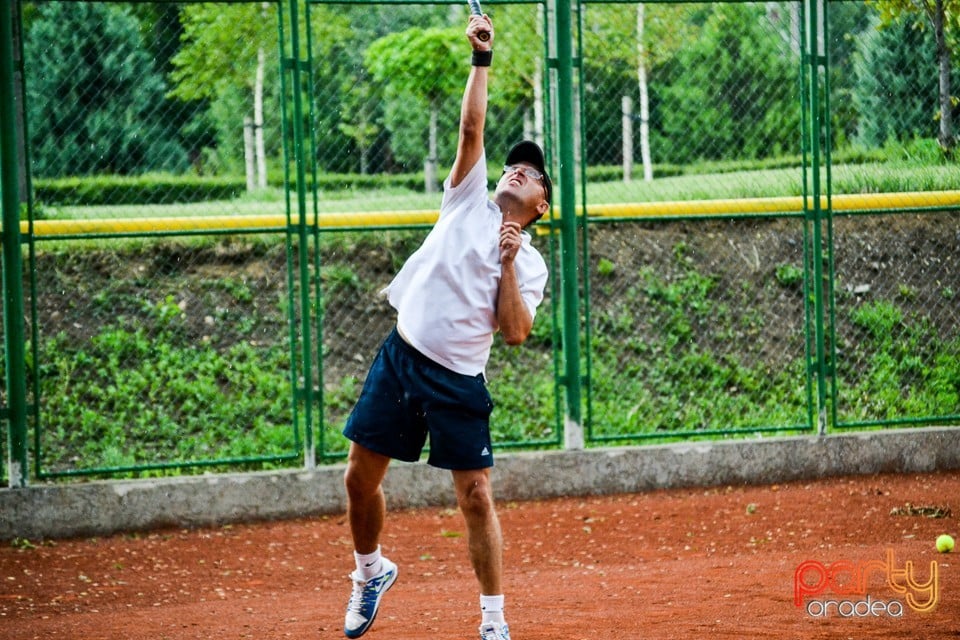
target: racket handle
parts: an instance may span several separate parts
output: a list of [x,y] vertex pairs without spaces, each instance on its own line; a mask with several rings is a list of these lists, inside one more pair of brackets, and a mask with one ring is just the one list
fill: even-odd
[[[467,0],[470,10],[473,15],[482,16],[483,12],[479,0]],[[477,34],[478,39],[484,42],[488,41],[490,37],[490,33],[486,31],[482,31]]]

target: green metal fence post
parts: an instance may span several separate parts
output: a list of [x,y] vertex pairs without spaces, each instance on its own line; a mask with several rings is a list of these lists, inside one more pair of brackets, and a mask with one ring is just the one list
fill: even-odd
[[16,115],[14,97],[13,19],[12,0],[0,0],[0,93],[0,175],[2,179],[2,214],[3,228],[2,247],[6,376],[9,424],[8,439],[8,482],[10,487],[26,486],[28,476],[27,449],[24,304],[22,282],[23,270],[19,218],[20,204],[19,199]]
[[316,463],[313,445],[314,417],[314,387],[312,359],[313,339],[311,312],[312,307],[309,247],[312,232],[307,223],[307,180],[306,137],[304,132],[303,83],[303,71],[309,79],[309,63],[300,58],[300,18],[296,0],[291,0],[291,45],[293,50],[294,68],[293,74],[294,100],[293,120],[297,181],[300,291],[303,371],[303,392],[306,448],[304,461],[307,468],[314,468]]
[[807,27],[805,42],[806,62],[810,67],[804,89],[808,94],[806,105],[809,110],[809,129],[807,133],[810,155],[809,159],[811,190],[804,203],[807,220],[812,226],[812,247],[811,262],[808,266],[808,275],[812,283],[813,308],[814,350],[811,366],[816,377],[816,412],[818,433],[822,435],[826,433],[827,413],[827,380],[828,376],[826,350],[826,298],[824,290],[824,243],[823,232],[825,220],[829,220],[829,204],[825,211],[822,202],[821,164],[822,152],[823,136],[826,123],[821,110],[821,76],[825,74],[826,55],[825,50],[826,45],[824,29],[826,1],[822,0],[805,0]]
[[566,412],[564,430],[566,448],[583,449],[584,440],[582,420],[580,376],[580,328],[577,235],[577,225],[575,205],[575,164],[574,141],[575,133],[572,40],[572,11],[571,0],[557,0],[555,22],[558,77],[557,81],[558,101],[558,129],[557,133],[560,183],[561,273],[563,316],[564,381],[566,393]]
[[320,216],[319,206],[320,198],[320,189],[318,180],[316,123],[315,102],[313,95],[314,80],[313,65],[313,22],[311,16],[311,2],[306,2],[305,7],[306,41],[307,67],[306,72],[309,91],[308,107],[309,129],[309,164],[314,223],[311,230],[314,253],[312,265],[313,283],[312,298],[315,311],[314,324],[314,353],[317,384],[316,389],[312,391],[311,402],[316,404],[315,420],[311,420],[305,432],[306,460],[308,468],[314,468],[318,456],[322,460],[325,454],[325,427],[323,338],[324,320],[323,316],[324,302],[322,295],[321,268]]
[[[837,384],[836,299],[835,295],[836,277],[834,254],[835,245],[833,232],[832,183],[832,147],[831,118],[832,110],[830,102],[831,86],[831,64],[829,48],[825,43],[821,63],[824,69],[823,78],[823,111],[822,126],[825,143],[822,148],[825,168],[825,184],[827,268],[825,299],[829,305],[827,317],[827,329],[826,334],[829,338],[829,346],[825,348],[824,370],[830,381],[827,396],[830,408],[828,420],[823,420],[821,433],[825,433],[828,424],[834,427],[837,423]],[[829,2],[824,2],[822,8],[822,39],[824,43],[830,42],[829,23]]]
[[289,60],[293,109],[291,116],[293,132],[293,153],[296,172],[297,215],[295,226],[298,240],[297,253],[298,258],[300,322],[302,385],[300,396],[304,407],[305,437],[306,442],[304,463],[307,468],[314,468],[316,463],[312,437],[314,426],[313,416],[314,390],[312,359],[312,325],[310,315],[312,306],[310,280],[309,242],[311,237],[307,222],[307,187],[306,170],[307,164],[305,147],[302,72],[309,72],[309,62],[300,59],[300,29],[299,0],[289,0],[291,54]]

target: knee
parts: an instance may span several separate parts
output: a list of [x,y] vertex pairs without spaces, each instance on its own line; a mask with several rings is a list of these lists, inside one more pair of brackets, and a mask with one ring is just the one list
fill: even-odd
[[384,478],[390,459],[386,457],[354,444],[351,447],[344,475],[344,484],[349,500],[360,500],[379,495],[381,491],[381,484]]
[[466,517],[483,517],[495,511],[491,485],[486,477],[480,476],[471,482],[465,483],[458,492],[457,499],[459,508]]
[[377,494],[379,490],[379,483],[376,478],[373,478],[358,465],[348,463],[344,475],[344,485],[348,498],[352,501],[362,500]]

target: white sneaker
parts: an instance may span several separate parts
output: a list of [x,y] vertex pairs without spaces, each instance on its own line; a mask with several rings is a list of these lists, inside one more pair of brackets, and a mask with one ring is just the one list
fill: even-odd
[[502,624],[490,622],[482,624],[479,629],[479,634],[480,640],[511,640],[507,623]]
[[344,634],[349,638],[358,638],[368,631],[375,619],[383,596],[392,586],[397,578],[399,568],[393,563],[383,556],[381,573],[365,581],[356,570],[349,575],[353,583],[353,590],[347,606],[344,628]]

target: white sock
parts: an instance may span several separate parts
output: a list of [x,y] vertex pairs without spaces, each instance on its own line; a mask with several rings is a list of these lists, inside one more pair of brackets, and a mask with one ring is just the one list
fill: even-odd
[[480,606],[482,614],[482,623],[488,623],[492,622],[501,624],[505,624],[505,620],[503,612],[504,606],[504,594],[491,596],[480,595]]
[[372,578],[382,572],[381,551],[379,544],[377,548],[374,552],[367,554],[361,554],[354,551],[354,555],[358,572],[364,580]]

